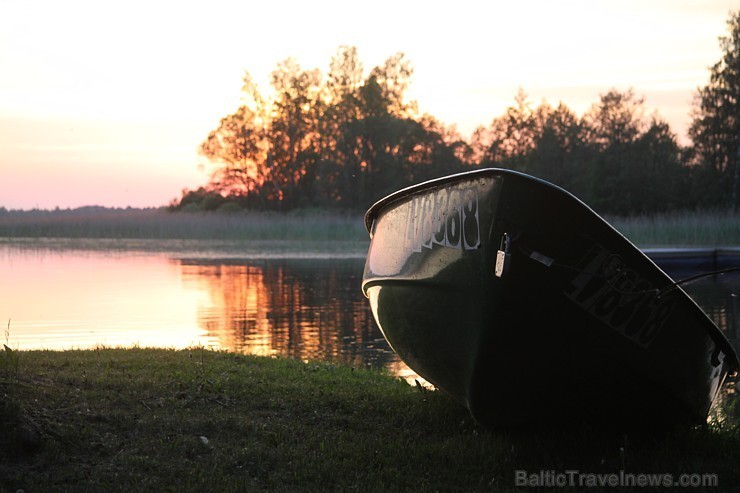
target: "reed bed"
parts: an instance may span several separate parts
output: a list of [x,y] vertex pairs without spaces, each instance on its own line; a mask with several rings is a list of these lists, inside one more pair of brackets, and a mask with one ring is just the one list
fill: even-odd
[[740,215],[728,210],[717,211],[701,211],[697,212],[687,211],[669,213],[658,215],[646,215],[627,217],[605,217],[613,226],[634,243],[641,247],[700,247],[704,246],[719,247],[740,246]]
[[[256,241],[260,240],[340,241],[367,242],[368,238],[361,213],[318,210],[303,210],[286,213],[266,212],[211,213],[201,212],[170,212],[165,209],[120,209],[85,208],[73,210],[38,211],[0,211],[0,238],[70,238],[170,240],[175,239]],[[684,211],[655,215],[646,215],[626,217],[606,216],[606,220],[639,247],[693,247],[708,246],[715,247],[740,245],[740,215],[731,211],[705,211],[697,212]]]
[[298,211],[284,214],[268,212],[218,213],[170,212],[165,209],[118,209],[84,208],[86,209],[45,211],[15,211],[0,213],[0,237],[25,238],[97,238],[120,239],[200,239],[233,240],[311,240],[330,241],[365,240],[367,236],[361,214],[321,211]]

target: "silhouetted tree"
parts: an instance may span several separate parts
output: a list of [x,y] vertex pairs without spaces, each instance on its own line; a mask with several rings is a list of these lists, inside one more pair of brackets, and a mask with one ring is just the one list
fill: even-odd
[[625,93],[612,90],[600,96],[600,102],[592,106],[583,116],[582,136],[584,145],[588,148],[586,166],[583,170],[588,188],[585,192],[585,200],[597,210],[620,213],[626,213],[624,205],[630,198],[624,196],[630,192],[624,188],[625,168],[632,168],[636,158],[633,144],[643,130],[643,99],[635,97],[632,89]]
[[721,59],[711,67],[710,79],[708,85],[699,89],[695,97],[693,117],[689,130],[689,135],[693,142],[692,164],[700,168],[695,174],[700,187],[698,192],[714,205],[731,204],[737,211],[740,201],[739,181],[740,141],[740,10],[731,13],[727,23],[728,35],[720,37],[719,41],[723,54]]
[[269,160],[266,167],[267,182],[273,187],[269,196],[272,202],[281,206],[284,202],[289,208],[297,198],[294,193],[301,185],[302,180],[318,161],[318,106],[320,75],[319,70],[303,71],[294,59],[286,59],[272,74],[272,85],[276,95],[272,108],[272,113],[267,135],[270,144],[269,151]]
[[697,203],[688,201],[688,184],[703,167],[683,167],[683,155],[693,156],[697,164],[703,154],[683,152],[666,122],[656,116],[645,119],[643,101],[632,92],[609,91],[580,118],[562,103],[554,108],[545,101],[535,108],[521,88],[515,96],[514,104],[488,126],[477,128],[468,144],[453,127],[446,127],[431,115],[417,115],[416,104],[405,99],[414,69],[401,53],[392,56],[365,76],[355,47],[341,46],[332,58],[326,78],[317,70],[305,70],[292,58],[279,63],[270,80],[274,94],[269,101],[262,97],[248,74],[244,78],[243,101],[234,113],[225,117],[201,145],[201,153],[217,166],[207,187],[184,194],[177,208],[205,210],[240,207],[283,209],[312,206],[364,209],[388,193],[411,184],[476,167],[504,167],[538,176],[570,190],[600,212],[624,214],[655,211]]
[[[515,99],[515,105],[507,109],[504,115],[493,120],[490,127],[477,129],[473,136],[472,148],[480,166],[492,166],[512,169],[537,176],[564,187],[601,212],[626,214],[630,213],[661,210],[677,205],[686,180],[686,174],[681,163],[679,147],[667,124],[656,116],[649,121],[644,118],[643,100],[634,96],[632,89],[622,93],[612,90],[601,96],[599,101],[580,119],[562,103],[556,109],[545,102],[533,109],[524,92],[520,90]],[[660,184],[660,193],[651,193]]]
[[211,177],[210,188],[224,195],[249,196],[257,191],[265,180],[264,165],[267,144],[264,125],[265,117],[265,102],[248,72],[244,77],[242,105],[232,114],[222,119],[217,129],[212,131],[201,145],[199,152],[217,166]]
[[581,155],[583,159],[585,183],[584,199],[598,211],[625,214],[663,210],[680,202],[680,179],[683,175],[679,149],[675,136],[664,121],[656,116],[649,120],[645,118],[642,98],[637,98],[631,89],[623,93],[612,90],[601,96],[600,101],[584,114],[581,125],[585,150]]
[[359,90],[363,83],[363,67],[355,47],[342,46],[332,58],[326,80],[323,99],[325,103],[323,114],[319,122],[320,128],[319,135],[321,152],[320,169],[316,179],[320,184],[319,204],[328,205],[346,203],[353,192],[352,183],[359,173],[355,163],[349,159],[353,147],[345,140],[344,134],[350,123],[360,118],[359,109]]
[[527,172],[564,187],[571,189],[578,185],[576,179],[581,170],[577,169],[576,164],[581,146],[581,125],[578,118],[571,110],[561,103],[554,109],[545,102],[537,109],[536,116],[539,121],[536,126],[539,130],[535,137]]
[[505,114],[493,120],[488,128],[480,128],[476,130],[473,139],[481,165],[507,168],[525,172],[527,155],[533,150],[537,132],[535,115],[524,91],[520,88],[515,98],[515,105],[507,108]]

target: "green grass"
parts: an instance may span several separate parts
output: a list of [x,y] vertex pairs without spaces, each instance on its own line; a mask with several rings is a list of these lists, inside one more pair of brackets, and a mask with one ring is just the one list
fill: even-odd
[[511,491],[517,470],[595,473],[690,473],[715,475],[721,488],[740,484],[740,432],[736,425],[716,425],[661,434],[619,433],[582,426],[574,429],[484,430],[472,421],[467,412],[441,392],[422,390],[384,373],[327,364],[247,356],[195,348],[187,350],[101,348],[88,351],[46,352],[15,352],[20,367],[12,371],[0,366],[0,488],[9,491],[288,491]]

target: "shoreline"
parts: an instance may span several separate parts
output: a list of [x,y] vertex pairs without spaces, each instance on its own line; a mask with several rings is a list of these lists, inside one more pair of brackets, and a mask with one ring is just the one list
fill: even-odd
[[[249,211],[236,213],[221,213],[169,212],[163,209],[119,209],[84,208],[75,210],[41,211],[0,211],[0,238],[77,238],[120,240],[124,239],[179,240],[195,239],[212,240],[235,240],[368,241],[362,212],[313,209],[307,209],[284,212]],[[740,216],[727,210],[682,212],[628,217],[604,217],[614,228],[642,249],[667,247],[694,248],[740,246]]]
[[669,269],[691,270],[698,272],[710,272],[740,267],[740,247],[706,247],[702,248],[646,248],[641,250],[662,269]]
[[[365,258],[370,238],[333,240],[288,239],[148,238],[47,237],[0,237],[0,247],[5,246],[24,249],[47,249],[166,253],[180,255],[187,254],[195,258],[215,259],[219,258],[238,259],[268,258],[259,255],[289,255],[285,258],[298,258],[315,254],[328,258]],[[690,246],[662,247],[648,246],[640,250],[660,266],[693,267],[702,270],[717,270],[740,266],[740,246]]]

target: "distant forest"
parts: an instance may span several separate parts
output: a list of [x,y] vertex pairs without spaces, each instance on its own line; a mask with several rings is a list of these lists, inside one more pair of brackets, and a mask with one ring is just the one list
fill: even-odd
[[262,95],[250,75],[245,73],[241,105],[209,134],[199,149],[212,165],[212,178],[203,188],[183,191],[182,197],[170,203],[170,210],[291,210],[301,208],[363,210],[390,192],[428,179],[484,167],[508,168],[537,176],[569,190],[601,214],[629,215],[691,209],[737,209],[740,151],[740,10],[729,14],[727,35],[718,39],[724,56],[711,67],[708,84],[696,92],[689,134],[691,145],[681,147],[669,125],[657,114],[646,116],[643,100],[632,91],[609,90],[580,117],[562,103],[555,107],[546,102],[533,106],[521,88],[510,108],[486,127],[479,127],[467,142],[455,129],[426,114],[419,114],[414,103],[405,101],[413,67],[403,54],[394,55],[366,75],[355,47],[341,46],[331,60],[329,73],[302,69],[293,58],[279,63],[271,75],[272,95],[269,99]]

